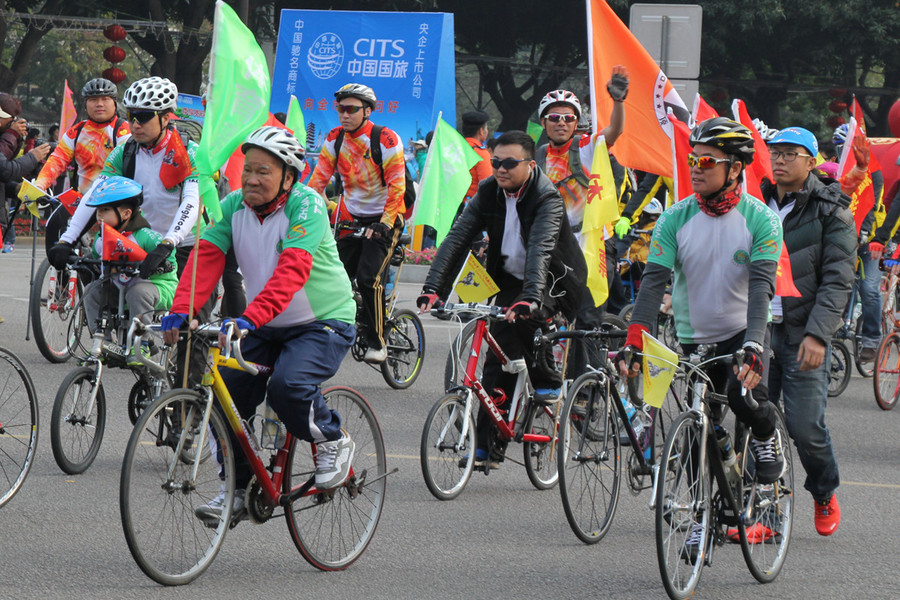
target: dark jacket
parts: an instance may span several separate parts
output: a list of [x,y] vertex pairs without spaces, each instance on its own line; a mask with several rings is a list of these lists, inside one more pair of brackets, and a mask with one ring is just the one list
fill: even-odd
[[[525,271],[520,300],[538,302],[553,311],[558,310],[572,320],[579,309],[582,291],[585,287],[587,269],[583,254],[568,222],[563,202],[555,186],[540,169],[535,168],[517,205],[523,243],[526,249]],[[505,195],[492,176],[480,182],[478,190],[441,244],[425,282],[425,288],[435,291],[444,299],[449,296],[453,282],[470,248],[472,239],[482,231],[486,231],[490,240],[487,251],[486,267],[489,274],[498,284],[505,278],[501,250],[506,214]]]
[[[782,297],[785,324],[789,343],[798,345],[805,335],[811,335],[823,342],[829,342],[841,323],[854,280],[857,240],[855,224],[849,208],[850,198],[841,192],[839,183],[824,184],[816,175],[810,174],[802,190],[793,194],[796,204],[783,221],[784,243],[789,253],[793,280],[802,297]],[[775,184],[763,179],[762,192],[767,201],[777,197]]]

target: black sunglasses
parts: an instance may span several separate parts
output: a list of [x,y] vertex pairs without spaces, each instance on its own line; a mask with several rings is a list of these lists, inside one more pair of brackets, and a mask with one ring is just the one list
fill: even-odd
[[136,120],[139,124],[144,125],[155,117],[159,114],[155,111],[132,111],[128,110],[128,121],[131,122]]
[[500,169],[501,167],[506,170],[509,171],[515,168],[522,162],[527,161],[531,159],[521,159],[507,158],[503,159],[493,158],[492,157],[491,162],[493,169]]
[[346,105],[338,104],[336,108],[337,112],[340,114],[346,113],[351,114],[355,114],[364,108],[363,106],[350,105]]

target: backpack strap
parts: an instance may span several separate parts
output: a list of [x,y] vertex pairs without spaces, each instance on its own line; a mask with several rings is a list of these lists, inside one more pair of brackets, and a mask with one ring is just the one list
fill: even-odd
[[123,169],[123,176],[133,180],[134,177],[138,142],[131,136],[125,143],[123,151],[122,161]]
[[580,147],[574,138],[570,145],[568,156],[568,162],[571,175],[583,188],[588,188],[590,184],[588,175],[584,171],[580,156]]
[[548,149],[549,144],[544,144],[537,148],[535,155],[535,159],[537,166],[541,168],[541,170],[545,170],[546,160]]
[[370,149],[373,162],[379,167],[381,179],[383,187],[387,187],[386,185],[383,166],[383,162],[381,146],[381,135],[384,127],[379,125],[373,125],[370,140]]

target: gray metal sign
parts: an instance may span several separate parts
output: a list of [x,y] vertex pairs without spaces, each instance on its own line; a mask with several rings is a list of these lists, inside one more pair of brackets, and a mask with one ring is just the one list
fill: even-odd
[[633,4],[630,11],[630,29],[637,39],[641,42],[663,71],[671,79],[695,79],[699,76],[702,26],[702,7],[698,5],[670,4]]

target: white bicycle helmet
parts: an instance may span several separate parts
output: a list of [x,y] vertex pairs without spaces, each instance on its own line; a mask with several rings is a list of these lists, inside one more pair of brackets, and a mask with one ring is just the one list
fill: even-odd
[[758,118],[755,118],[751,121],[759,133],[763,140],[767,142],[775,137],[779,130],[777,129],[769,128],[765,123],[765,122]]
[[643,209],[644,214],[651,215],[658,215],[662,214],[663,210],[663,206],[659,199],[653,198]]
[[343,86],[333,94],[338,101],[345,98],[350,97],[357,98],[365,104],[368,104],[370,108],[374,109],[377,101],[374,91],[368,86],[356,83],[350,83]]
[[298,141],[288,130],[273,126],[264,126],[251,133],[241,147],[242,152],[246,153],[250,147],[258,147],[273,154],[285,162],[287,166],[296,169],[299,173],[305,169],[305,151]]
[[178,93],[177,86],[168,79],[154,76],[136,81],[129,86],[123,97],[123,103],[126,109],[138,109],[159,111],[168,110],[174,110],[176,106]]
[[543,97],[539,106],[539,118],[543,119],[547,111],[551,106],[560,104],[567,105],[573,108],[576,115],[580,121],[582,117],[582,110],[580,102],[575,94],[566,90],[559,89],[550,92]]

